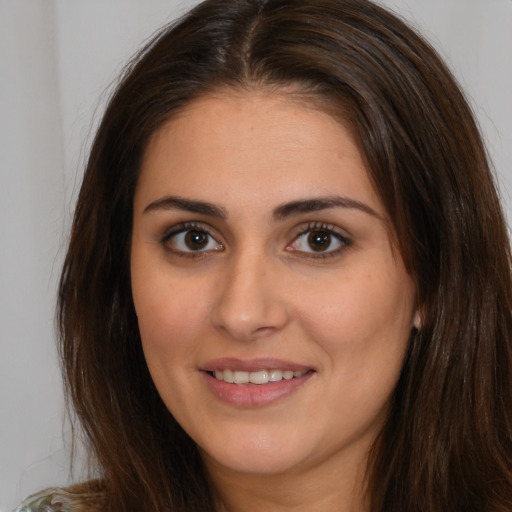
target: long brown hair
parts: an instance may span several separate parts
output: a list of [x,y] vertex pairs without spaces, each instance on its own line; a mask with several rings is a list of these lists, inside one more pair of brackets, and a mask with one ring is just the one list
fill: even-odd
[[400,380],[392,398],[388,421],[373,447],[368,463],[367,492],[371,512],[503,511],[512,509],[512,338],[510,250],[507,231],[482,141],[471,111],[456,82],[434,50],[401,20],[368,0],[207,0],[155,37],[130,63],[108,105],[93,144],[77,204],[69,247],[60,284],[59,319],[63,364],[69,394],[99,468],[99,481],[94,484],[104,510],[214,511],[208,480],[196,448],[160,400],[144,361],[131,294],[129,267],[133,198],[143,152],[152,133],[191,101],[219,88],[290,87],[301,91],[316,105],[349,123],[365,157],[369,174],[393,222],[404,263],[416,282],[422,317],[421,329],[413,333]]

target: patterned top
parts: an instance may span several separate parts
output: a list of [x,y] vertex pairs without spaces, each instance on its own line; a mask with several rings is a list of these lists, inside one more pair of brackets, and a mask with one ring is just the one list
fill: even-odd
[[104,502],[105,498],[103,481],[97,479],[71,485],[65,488],[59,487],[49,488],[39,492],[29,497],[17,508],[12,512],[101,512],[105,510]]
[[76,497],[74,500],[72,495],[63,489],[59,488],[50,488],[29,497],[17,508],[12,512],[72,512],[78,510],[79,507],[75,506],[77,502]]

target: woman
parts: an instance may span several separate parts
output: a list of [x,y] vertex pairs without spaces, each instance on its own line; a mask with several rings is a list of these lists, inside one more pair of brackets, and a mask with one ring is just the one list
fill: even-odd
[[511,439],[512,425],[510,256],[506,228],[478,129],[462,93],[435,52],[400,20],[371,2],[360,0],[207,0],[147,45],[125,73],[107,109],[93,145],[78,202],[60,289],[61,350],[70,397],[87,436],[98,478],[75,488],[42,494],[25,507],[29,510],[108,510],[233,511],[237,510],[436,511],[500,511],[512,508]]

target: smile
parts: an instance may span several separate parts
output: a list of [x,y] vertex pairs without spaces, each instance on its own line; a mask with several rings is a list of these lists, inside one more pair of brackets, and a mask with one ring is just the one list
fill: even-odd
[[232,384],[248,384],[263,385],[272,382],[278,382],[284,380],[289,380],[301,377],[307,373],[306,371],[297,371],[274,369],[255,371],[250,372],[246,371],[225,369],[212,372],[212,374],[217,380]]
[[260,407],[270,405],[296,393],[300,389],[317,374],[317,369],[295,362],[272,358],[260,358],[244,359],[228,357],[205,362],[200,371],[207,386],[212,394],[227,405],[244,408]]

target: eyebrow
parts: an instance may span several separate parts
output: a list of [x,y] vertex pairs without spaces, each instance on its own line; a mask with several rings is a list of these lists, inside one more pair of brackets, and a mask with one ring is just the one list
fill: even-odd
[[380,219],[382,217],[376,211],[366,204],[350,198],[338,196],[331,196],[327,197],[323,197],[293,201],[282,205],[276,208],[273,215],[275,220],[283,220],[288,217],[304,213],[313,212],[338,207],[352,209],[356,209]]
[[223,208],[212,203],[196,200],[187,199],[170,195],[161,198],[151,203],[144,209],[144,213],[160,210],[181,210],[205,215],[223,219],[227,219],[227,211]]
[[[318,211],[333,208],[341,208],[356,209],[380,219],[381,217],[377,212],[365,203],[347,197],[335,196],[297,200],[282,204],[275,209],[273,213],[274,220],[279,221],[299,214]],[[152,202],[144,209],[144,213],[161,210],[181,210],[214,217],[221,219],[227,219],[228,214],[226,209],[213,203],[199,200],[186,199],[178,196],[168,195]]]

